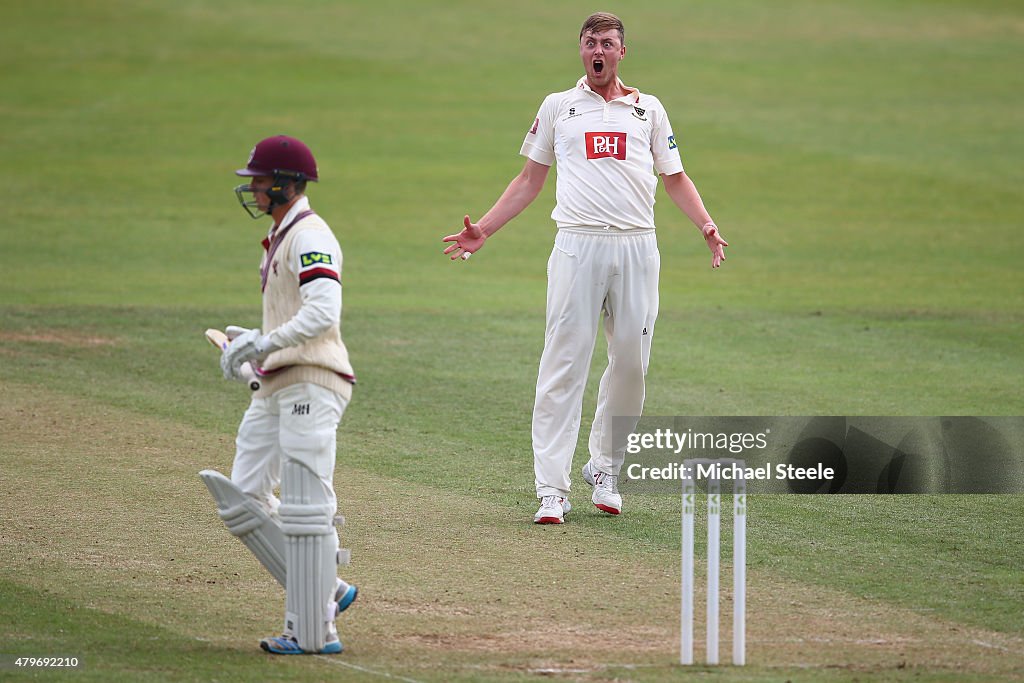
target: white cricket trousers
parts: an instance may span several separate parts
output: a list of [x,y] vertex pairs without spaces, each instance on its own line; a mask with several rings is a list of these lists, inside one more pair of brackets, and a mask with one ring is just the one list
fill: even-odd
[[[537,496],[568,495],[572,460],[578,439],[583,397],[600,319],[603,318],[609,361],[600,382],[596,411],[589,441],[589,450],[594,469],[618,476],[625,456],[626,438],[641,415],[645,396],[645,379],[659,303],[658,290],[660,258],[654,230],[586,229],[563,228],[558,231],[548,265],[548,282],[545,344],[539,368],[532,429]],[[613,442],[612,417],[631,417],[635,420],[616,421],[616,438]]]
[[236,454],[230,479],[244,492],[263,504],[269,512],[275,513],[280,503],[273,490],[280,484],[283,459],[296,461],[312,472],[320,483],[310,494],[312,503],[330,504],[335,510],[337,505],[333,484],[333,476],[335,467],[337,428],[347,404],[345,399],[333,391],[312,383],[300,383],[285,387],[268,398],[253,398],[242,419],[236,439]]

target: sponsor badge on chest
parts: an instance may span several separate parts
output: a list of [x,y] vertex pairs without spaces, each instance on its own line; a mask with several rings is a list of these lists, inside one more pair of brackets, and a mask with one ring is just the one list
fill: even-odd
[[586,132],[585,137],[587,159],[614,158],[620,160],[626,160],[626,152],[627,132]]

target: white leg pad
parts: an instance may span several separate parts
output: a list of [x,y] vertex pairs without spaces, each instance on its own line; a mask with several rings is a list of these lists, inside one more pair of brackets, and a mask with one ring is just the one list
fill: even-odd
[[240,539],[259,561],[282,586],[286,588],[285,538],[280,525],[266,510],[261,504],[238,488],[231,480],[215,470],[204,470],[198,473],[218,505],[218,512],[231,534]]
[[286,593],[286,624],[291,626],[300,648],[308,652],[318,652],[323,648],[330,633],[336,609],[334,598],[337,582],[338,537],[333,524],[335,506],[323,499],[321,482],[315,474],[299,463],[286,461],[282,475],[282,503],[278,511],[284,536],[287,568]]

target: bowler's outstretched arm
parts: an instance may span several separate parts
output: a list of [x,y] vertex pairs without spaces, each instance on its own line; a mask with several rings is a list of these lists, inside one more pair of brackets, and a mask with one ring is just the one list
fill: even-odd
[[728,246],[727,242],[722,238],[718,229],[711,218],[692,180],[683,172],[670,175],[661,175],[667,194],[680,209],[699,228],[712,254],[712,268],[717,268],[725,258],[724,247]]
[[539,194],[546,180],[550,167],[527,158],[523,169],[509,184],[504,192],[494,205],[477,223],[473,223],[467,214],[464,218],[464,228],[461,232],[444,237],[443,242],[455,242],[444,249],[453,261],[461,255],[464,260],[481,248],[486,240],[527,207]]

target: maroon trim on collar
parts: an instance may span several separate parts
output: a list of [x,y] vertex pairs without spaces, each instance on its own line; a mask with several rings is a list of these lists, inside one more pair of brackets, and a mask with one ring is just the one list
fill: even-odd
[[274,231],[272,235],[272,239],[268,238],[263,240],[263,245],[267,252],[260,270],[261,280],[261,291],[265,291],[270,268],[276,251],[286,235],[295,224],[307,217],[315,214],[314,210],[304,210],[294,217],[283,229]]

